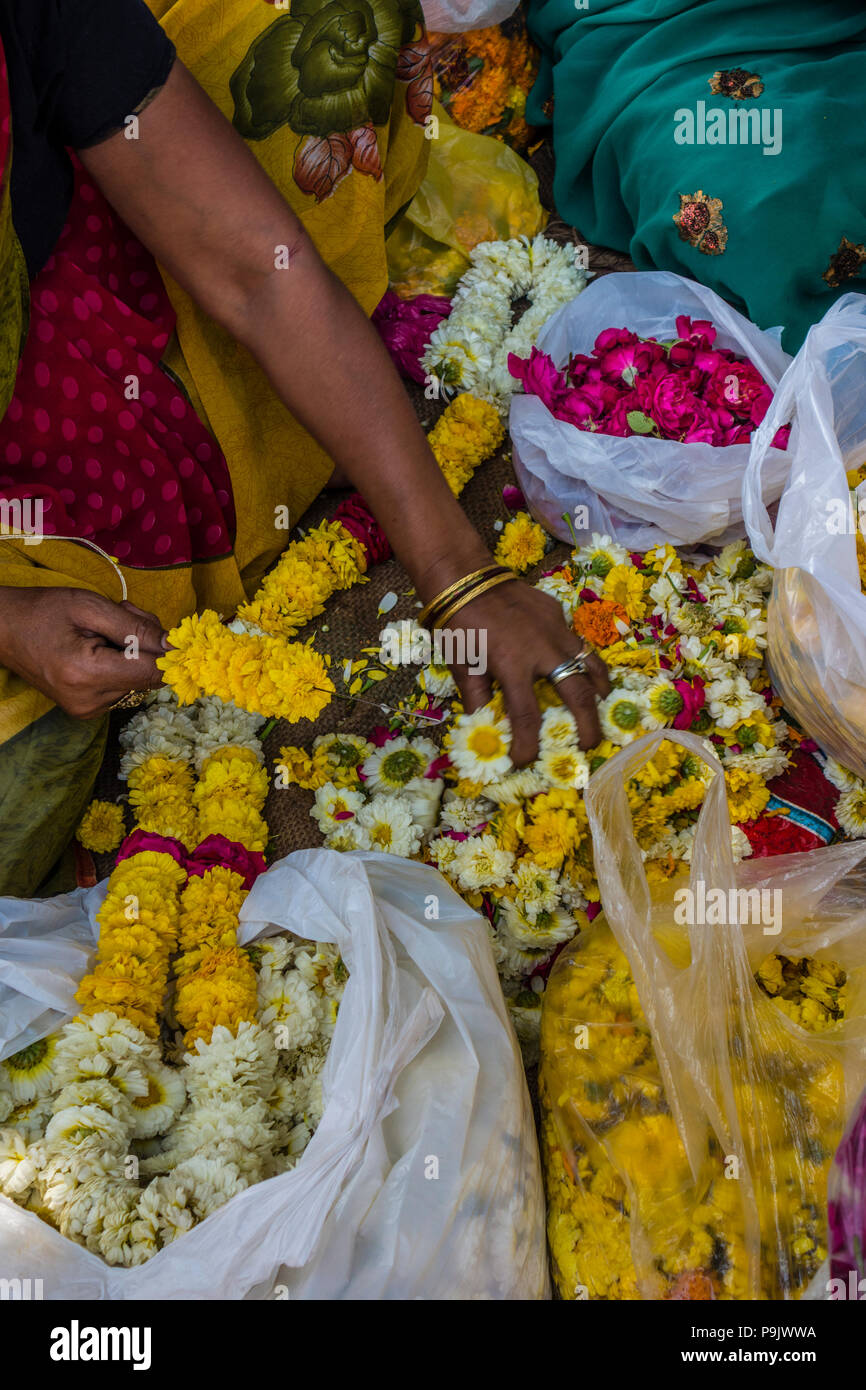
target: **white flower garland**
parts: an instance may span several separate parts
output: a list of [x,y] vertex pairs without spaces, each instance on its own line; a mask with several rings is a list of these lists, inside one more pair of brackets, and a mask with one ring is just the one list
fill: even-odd
[[[508,371],[508,354],[527,356],[546,320],[585,288],[588,274],[574,265],[574,247],[561,246],[540,234],[531,241],[525,237],[480,243],[470,253],[471,266],[464,274],[453,297],[451,313],[433,333],[421,362],[424,369],[439,381],[444,393],[469,392],[496,405],[504,413],[518,384]],[[516,323],[512,323],[514,301],[526,296],[531,303]]]

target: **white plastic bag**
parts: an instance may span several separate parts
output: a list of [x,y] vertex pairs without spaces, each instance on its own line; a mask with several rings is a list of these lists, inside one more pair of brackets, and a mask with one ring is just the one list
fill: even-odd
[[[555,418],[538,397],[515,393],[511,401],[510,422],[515,470],[530,509],[547,530],[567,541],[571,533],[562,516],[579,517],[587,540],[593,531],[609,535],[629,549],[643,551],[658,544],[691,545],[704,541],[720,545],[745,535],[741,506],[742,481],[749,455],[748,444],[719,447],[703,443],[681,443],[643,436],[619,437],[585,431]],[[775,331],[762,332],[708,288],[670,272],[613,273],[596,280],[547,321],[536,344],[562,368],[572,353],[590,354],[597,337],[605,328],[627,328],[641,336],[665,341],[676,337],[676,317],[709,318],[719,331],[715,345],[748,357],[774,391],[791,359],[780,347]],[[765,501],[778,498],[788,467],[786,451],[769,448],[763,480]]]
[[[755,435],[743,484],[743,511],[753,551],[777,570],[769,606],[768,667],[788,709],[827,751],[861,777],[866,777],[866,604],[859,578],[853,517],[845,471],[866,459],[866,295],[848,294],[839,299],[812,329],[784,377],[765,420]],[[773,431],[793,416],[797,426],[791,440],[789,467],[774,527],[761,495]]]
[[454,33],[483,28],[498,24],[511,15],[517,9],[519,0],[422,0],[422,8],[427,29],[432,33]]
[[[0,1277],[41,1278],[45,1299],[477,1299],[540,1299],[548,1296],[543,1196],[533,1122],[516,1042],[507,1018],[484,924],[436,871],[392,856],[309,850],[290,855],[259,878],[241,911],[240,944],[287,929],[305,938],[336,943],[350,971],[323,1077],[324,1115],[302,1159],[294,1170],[248,1188],[140,1267],[113,1268],[7,1198],[0,1198]],[[43,996],[47,969],[35,970],[32,962],[16,972],[20,992]],[[89,931],[86,895],[69,895],[63,909],[80,903],[79,936]],[[432,894],[438,901],[438,920],[424,917]],[[8,954],[0,965],[0,984],[11,980]],[[32,920],[51,907],[48,902],[30,904]],[[57,974],[55,1001],[67,986]],[[12,912],[9,899],[0,901],[0,914]]]

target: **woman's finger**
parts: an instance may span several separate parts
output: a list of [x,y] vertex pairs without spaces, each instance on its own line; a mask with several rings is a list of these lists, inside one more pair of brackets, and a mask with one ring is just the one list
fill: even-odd
[[608,669],[596,653],[586,652],[586,671],[588,679],[598,697],[603,698],[610,694],[611,686]]
[[463,673],[455,673],[465,711],[470,713],[482,707],[492,698],[492,686],[489,677],[475,674]]
[[592,748],[601,742],[601,732],[596,702],[597,697],[595,688],[585,676],[575,675],[555,683],[555,689],[576,720],[580,747],[585,750]]
[[534,761],[538,754],[538,741],[541,718],[533,687],[528,677],[522,680],[518,677],[505,677],[498,675],[504,696],[512,733],[511,758],[515,765],[524,766]]

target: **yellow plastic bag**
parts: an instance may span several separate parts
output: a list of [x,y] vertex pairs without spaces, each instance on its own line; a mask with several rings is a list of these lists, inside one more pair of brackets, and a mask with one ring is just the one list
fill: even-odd
[[494,138],[464,130],[452,122],[440,104],[434,101],[432,119],[436,119],[427,174],[412,202],[386,243],[391,288],[405,298],[425,293],[450,295],[469,264],[468,253],[478,242],[524,236],[532,237],[542,230],[548,217],[539,200],[537,176],[527,163],[508,146]]
[[[637,742],[595,772],[585,795],[604,914],[564,950],[550,975],[542,1015],[540,1086],[549,1234],[556,1283],[564,1299],[783,1299],[799,1297],[827,1257],[826,1177],[847,1117],[866,1081],[866,871],[866,845],[852,844],[734,865],[724,781],[719,764],[699,738],[666,730]],[[690,872],[649,887],[632,827],[625,785],[666,739],[702,757],[714,774],[698,820]]]

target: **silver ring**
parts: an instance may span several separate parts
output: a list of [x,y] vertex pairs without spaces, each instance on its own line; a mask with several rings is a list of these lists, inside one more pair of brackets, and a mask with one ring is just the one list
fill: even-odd
[[584,676],[586,672],[586,653],[582,652],[556,666],[548,675],[548,680],[556,685],[576,675]]

